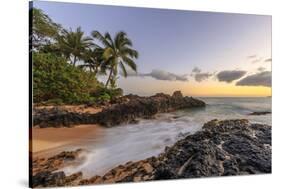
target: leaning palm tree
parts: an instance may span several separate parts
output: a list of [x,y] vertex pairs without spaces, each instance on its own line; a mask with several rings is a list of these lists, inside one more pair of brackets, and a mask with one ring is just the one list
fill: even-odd
[[75,31],[69,30],[71,31],[64,30],[61,35],[57,37],[58,44],[64,55],[70,62],[71,64],[75,66],[77,61],[83,58],[83,54],[87,48],[89,48],[92,44],[92,39],[89,37],[85,37],[83,32],[79,26]]
[[126,66],[127,66],[136,72],[137,70],[137,66],[135,62],[134,63],[134,59],[138,58],[138,52],[135,50],[130,47],[132,47],[132,43],[130,39],[128,38],[126,33],[121,31],[116,34],[113,40],[108,32],[107,32],[103,35],[99,32],[94,30],[91,34],[93,38],[99,40],[102,44],[104,46],[103,51],[102,57],[104,62],[102,65],[103,70],[104,69],[108,69],[109,71],[109,75],[105,85],[107,87],[110,81],[115,81],[118,71],[118,67],[120,67],[122,71],[122,75],[127,78],[127,71]]

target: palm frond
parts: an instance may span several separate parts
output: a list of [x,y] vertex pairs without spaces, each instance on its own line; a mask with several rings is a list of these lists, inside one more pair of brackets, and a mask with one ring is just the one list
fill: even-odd
[[124,39],[126,35],[126,33],[122,31],[118,32],[115,36],[114,41],[116,48],[118,48],[118,50],[121,46],[122,39]]
[[100,32],[96,31],[92,31],[91,33],[92,37],[99,40],[104,46],[108,47],[112,46],[110,44],[106,39]]
[[137,66],[135,62],[133,60],[126,56],[122,56],[122,59],[125,64],[129,66],[132,70],[136,72],[137,70]]
[[128,55],[132,58],[138,58],[139,54],[136,50],[126,47],[124,47],[120,49],[120,53],[127,56]]
[[129,46],[131,47],[133,45],[131,40],[127,38],[124,38],[121,42],[120,46],[122,47]]
[[110,34],[107,32],[105,34],[105,38],[108,42],[109,40],[110,46],[111,47],[114,49],[115,49],[115,45],[112,39]]
[[124,64],[121,62],[119,63],[121,70],[122,68],[122,73],[124,77],[127,77],[128,73],[127,75],[127,71]]

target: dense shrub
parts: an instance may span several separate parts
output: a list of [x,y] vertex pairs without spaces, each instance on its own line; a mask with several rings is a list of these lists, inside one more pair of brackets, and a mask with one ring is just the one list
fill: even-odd
[[95,98],[97,102],[101,102],[113,100],[115,98],[119,97],[123,95],[123,90],[120,88],[106,88],[102,86],[98,86],[96,90],[91,93],[91,96]]
[[89,95],[95,91],[96,91],[97,87],[101,88],[100,84],[97,80],[94,75],[91,74],[69,64],[64,58],[56,56],[50,53],[41,53],[35,52],[32,57],[33,67],[33,98],[35,103],[44,101],[66,103],[83,103],[96,100]]

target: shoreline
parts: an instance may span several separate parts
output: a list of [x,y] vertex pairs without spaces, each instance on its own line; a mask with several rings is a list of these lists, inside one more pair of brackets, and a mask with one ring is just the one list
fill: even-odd
[[[119,165],[113,168],[103,175],[97,175],[87,179],[83,178],[83,173],[79,172],[67,175],[62,171],[57,171],[78,159],[83,150],[79,149],[75,151],[64,151],[48,159],[37,159],[33,162],[37,164],[36,171],[44,173],[43,178],[48,180],[40,185],[36,185],[33,187],[48,186],[58,186],[57,182],[72,186],[94,184],[101,184],[121,182],[135,182],[155,180],[189,178],[236,175],[271,173],[271,126],[264,124],[259,124],[251,123],[245,119],[237,120],[213,120],[208,122],[203,125],[203,130],[179,140],[171,146],[166,148],[161,154],[135,162],[130,161]],[[55,172],[44,172],[46,163],[53,170],[58,170]],[[42,179],[42,174],[34,174],[33,181]],[[54,164],[57,158],[60,163],[58,165]]]
[[[193,134],[184,136],[184,139],[179,139],[170,146],[166,146],[165,150],[159,155],[137,161],[132,162],[133,158],[129,157],[129,162],[117,164],[103,174],[90,177],[83,177],[83,172],[69,171],[64,170],[74,163],[79,167],[84,160],[79,154],[83,152],[87,152],[87,148],[82,148],[88,145],[87,137],[94,140],[99,139],[105,136],[105,130],[109,127],[114,127],[123,124],[131,124],[133,128],[142,119],[152,119],[159,113],[168,113],[183,109],[191,109],[205,107],[206,103],[191,97],[183,97],[180,91],[176,91],[172,96],[161,93],[150,97],[140,97],[136,95],[130,95],[122,98],[115,103],[101,109],[94,107],[83,105],[37,107],[36,115],[40,122],[35,126],[31,128],[33,134],[32,143],[32,162],[36,164],[33,178],[37,184],[45,186],[58,186],[58,182],[64,185],[76,186],[78,185],[123,182],[135,182],[151,180],[183,178],[190,178],[206,176],[220,176],[250,174],[265,173],[271,172],[271,161],[269,160],[271,156],[271,126],[264,124],[252,123],[245,119],[241,119],[231,120],[231,118],[222,121],[214,120],[207,122],[203,125],[202,129]],[[268,112],[259,111],[244,115],[251,116],[257,116],[269,114]],[[241,154],[241,158],[249,163],[246,165],[239,165],[236,154]],[[241,151],[235,152],[235,150],[241,148],[247,149],[247,152]],[[111,150],[113,156],[118,155],[119,151]],[[258,150],[250,148],[253,144]],[[255,158],[251,158],[249,154],[254,154]],[[40,178],[47,181],[40,183]],[[235,144],[233,148],[227,145]],[[198,172],[192,172],[193,169],[200,171]],[[191,164],[194,168],[188,169]],[[128,151],[120,151],[124,154]],[[253,163],[259,165],[253,167]],[[234,127],[235,132],[230,128]],[[224,143],[230,143],[225,146]],[[246,142],[248,146],[244,146]],[[184,156],[180,155],[184,152]],[[202,154],[197,156],[197,153]]]
[[68,145],[72,145],[78,143],[82,139],[84,139],[88,137],[102,137],[103,133],[103,128],[100,126],[96,124],[91,124],[93,125],[77,125],[74,127],[69,128],[65,127],[57,128],[32,128],[32,141],[30,141],[32,144],[32,148],[31,150],[33,157],[38,157],[42,156],[46,157],[46,154],[53,151],[54,152],[50,154],[52,154],[57,151],[64,146]]
[[93,112],[85,111],[85,109],[90,109],[95,107],[83,106],[78,110],[74,108],[62,108],[58,107],[44,108],[40,108],[34,109],[33,116],[33,121],[34,125],[42,128],[49,127],[71,127],[75,125],[84,124],[98,124],[105,127],[113,127],[119,125],[123,123],[137,123],[139,118],[149,119],[153,118],[157,113],[161,113],[170,112],[182,109],[190,108],[195,108],[200,107],[202,108],[206,106],[205,102],[195,98],[182,95],[181,91],[176,91],[171,95],[162,93],[158,93],[152,96],[148,97],[143,97],[133,94],[120,97],[116,99],[106,106]]

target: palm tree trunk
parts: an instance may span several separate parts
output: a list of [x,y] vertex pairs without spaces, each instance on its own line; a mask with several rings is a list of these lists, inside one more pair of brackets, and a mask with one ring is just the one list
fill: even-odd
[[113,70],[113,66],[110,71],[110,73],[105,86],[107,89],[107,87],[112,76]]
[[95,76],[98,72],[98,65],[97,65],[93,67],[93,71],[95,74]]
[[94,75],[97,75],[98,71],[98,68],[95,67],[93,70]]
[[74,55],[73,65],[75,66],[76,65],[76,61],[77,57],[75,56]]

